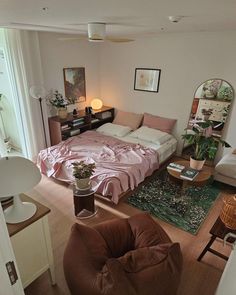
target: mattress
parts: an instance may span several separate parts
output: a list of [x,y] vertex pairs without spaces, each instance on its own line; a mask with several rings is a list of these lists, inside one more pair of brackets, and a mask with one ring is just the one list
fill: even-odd
[[123,137],[119,137],[120,140],[131,143],[139,144],[152,149],[156,151],[158,153],[159,157],[159,164],[163,163],[166,160],[176,151],[177,145],[177,141],[172,135],[172,138],[168,140],[164,143],[160,145],[160,144],[155,143],[132,137],[132,133],[129,133],[129,134]]

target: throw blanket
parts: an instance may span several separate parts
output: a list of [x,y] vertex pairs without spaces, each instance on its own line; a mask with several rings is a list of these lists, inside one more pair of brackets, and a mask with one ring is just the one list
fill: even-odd
[[118,203],[120,194],[130,189],[134,189],[139,183],[143,181],[146,176],[151,175],[153,171],[159,167],[158,155],[156,151],[137,144],[128,143],[112,137],[103,135],[95,131],[88,131],[80,135],[72,137],[56,145],[43,150],[38,154],[38,165],[42,173],[49,177],[53,177],[63,182],[74,183],[74,178],[72,172],[72,162],[84,160],[87,163],[95,163],[96,167],[95,172],[91,179],[97,182],[97,193],[105,196],[109,196],[114,203]]

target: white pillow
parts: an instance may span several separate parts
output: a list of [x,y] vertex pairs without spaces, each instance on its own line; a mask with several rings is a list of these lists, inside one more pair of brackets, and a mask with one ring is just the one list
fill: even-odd
[[107,123],[97,128],[96,132],[97,131],[101,133],[106,135],[113,136],[122,137],[126,135],[132,130],[131,128],[127,126],[123,126],[111,123]]
[[172,138],[172,135],[169,134],[165,132],[159,131],[161,130],[154,129],[144,126],[143,126],[138,129],[130,134],[131,137],[137,138],[151,142],[158,144],[162,144]]

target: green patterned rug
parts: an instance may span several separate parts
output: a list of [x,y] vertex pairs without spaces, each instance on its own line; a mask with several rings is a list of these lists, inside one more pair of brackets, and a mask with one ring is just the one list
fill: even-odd
[[174,225],[192,234],[197,234],[198,230],[205,219],[210,209],[220,192],[220,188],[219,183],[215,182],[201,187],[188,187],[185,192],[183,197],[179,199],[181,189],[181,185],[169,180],[168,173],[166,169],[154,175],[137,190],[132,196],[128,198],[127,202],[132,205],[144,211],[147,211],[154,216]]

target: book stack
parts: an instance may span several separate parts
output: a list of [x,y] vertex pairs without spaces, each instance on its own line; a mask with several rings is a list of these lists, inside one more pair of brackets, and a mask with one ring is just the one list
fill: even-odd
[[76,130],[72,130],[69,132],[70,136],[74,136],[80,134],[80,129],[74,129]]
[[74,119],[74,120],[70,122],[70,126],[73,127],[75,127],[80,126],[85,124],[85,122],[84,118],[77,118],[79,119]]
[[61,126],[61,131],[65,131],[70,129],[71,127],[67,124]]
[[98,120],[100,119],[95,118],[91,120],[92,125],[93,124],[100,121]]
[[104,111],[106,112],[98,113],[96,114],[96,118],[101,119],[106,119],[112,117],[112,113],[109,111]]
[[180,177],[183,179],[190,180],[190,181],[194,180],[194,179],[199,173],[199,171],[191,168],[186,168],[181,172]]
[[185,166],[172,162],[173,163],[168,163],[170,164],[166,167],[169,169],[177,172],[180,172],[185,169]]

